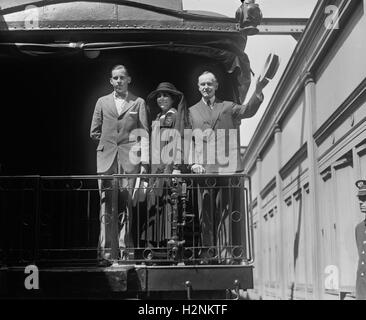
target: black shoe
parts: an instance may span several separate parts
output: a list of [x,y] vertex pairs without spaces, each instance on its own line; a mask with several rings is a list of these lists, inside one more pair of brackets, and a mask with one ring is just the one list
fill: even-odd
[[207,259],[203,259],[199,261],[199,265],[209,265],[210,264],[208,260]]
[[210,263],[210,259],[212,259],[212,257],[210,253],[209,254],[209,249],[201,249],[198,255],[199,261],[200,259],[199,264],[202,265],[208,265]]

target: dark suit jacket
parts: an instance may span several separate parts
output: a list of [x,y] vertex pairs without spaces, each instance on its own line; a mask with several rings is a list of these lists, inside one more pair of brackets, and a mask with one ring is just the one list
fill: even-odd
[[[119,117],[114,99],[113,93],[112,93],[99,99],[96,104],[90,130],[90,135],[92,139],[98,142],[97,153],[97,173],[105,173],[112,165],[114,160],[117,156],[118,163],[122,165],[125,173],[139,173],[140,163],[131,163],[129,156],[131,149],[137,147],[141,144],[135,138],[130,141],[130,133],[135,129],[143,129],[149,132],[148,119],[145,102],[142,98],[137,97],[128,92],[127,101]],[[149,164],[148,153],[148,143],[142,146],[144,149],[142,163]]]
[[[246,105],[238,105],[232,102],[226,101],[222,101],[216,98],[212,111],[202,100],[189,109],[190,117],[190,123],[193,130],[193,153],[192,162],[203,165],[207,173],[233,173],[243,171],[240,155],[240,124],[242,119],[251,117],[253,115],[251,110],[256,110],[262,102],[255,94]],[[204,131],[208,130],[202,139],[203,143],[200,143],[200,138],[195,133],[196,129]],[[213,147],[215,148],[215,154],[212,153]]]
[[355,232],[356,234],[356,242],[359,255],[359,260],[357,273],[356,288],[356,296],[358,300],[366,300],[366,220],[357,225]]

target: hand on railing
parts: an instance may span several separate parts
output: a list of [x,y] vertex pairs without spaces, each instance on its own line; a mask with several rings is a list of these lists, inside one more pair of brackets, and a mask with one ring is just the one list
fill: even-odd
[[143,165],[141,165],[140,172],[140,174],[146,174],[147,172],[147,170],[145,166]]
[[[175,185],[176,185],[181,182],[181,179],[177,177],[172,177],[172,184]],[[176,169],[172,171],[172,175],[180,175],[181,173],[181,171]]]
[[193,164],[195,165],[192,165],[191,169],[193,173],[200,174],[204,173],[206,172],[205,168],[201,165],[197,164]]

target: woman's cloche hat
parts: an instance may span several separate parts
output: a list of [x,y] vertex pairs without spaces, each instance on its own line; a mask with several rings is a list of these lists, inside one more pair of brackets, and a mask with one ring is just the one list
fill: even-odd
[[182,92],[178,91],[175,86],[171,83],[167,82],[161,82],[156,89],[148,95],[147,100],[148,101],[150,101],[157,98],[155,97],[161,92],[165,92],[169,93],[174,96],[182,96]]

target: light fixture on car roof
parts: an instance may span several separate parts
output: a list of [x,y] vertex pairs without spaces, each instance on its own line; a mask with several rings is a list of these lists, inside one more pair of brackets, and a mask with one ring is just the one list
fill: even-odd
[[263,18],[261,10],[258,4],[255,3],[255,0],[241,0],[242,4],[236,11],[236,19],[239,25],[239,30],[245,35],[249,36],[258,34],[259,31],[257,27],[261,22],[262,18]]

